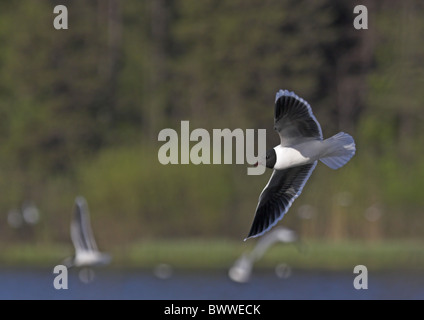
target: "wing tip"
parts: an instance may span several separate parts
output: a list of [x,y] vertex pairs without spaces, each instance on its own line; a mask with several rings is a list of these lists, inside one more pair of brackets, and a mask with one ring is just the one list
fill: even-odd
[[281,89],[278,91],[277,91],[275,99],[275,102],[277,102],[280,97],[285,96],[289,96],[299,100],[303,102],[306,102],[301,98],[292,91],[291,91],[284,89],[285,90]]
[[80,206],[85,205],[87,203],[85,198],[83,196],[79,195],[75,198],[75,204],[79,205]]
[[244,242],[247,241],[247,240],[258,236],[256,231],[255,233],[253,230],[253,229],[255,225],[256,224],[253,224],[249,233],[245,239],[243,240]]
[[249,239],[259,237],[266,233],[267,232],[279,222],[283,217],[285,213],[283,213],[276,219],[271,223],[266,226],[266,227],[263,225],[259,227],[257,222],[255,219],[251,227],[250,231],[248,235],[244,240],[245,241]]
[[258,233],[249,233],[249,235],[243,240],[244,242],[248,240],[249,239],[256,238],[260,236],[266,232],[266,229],[265,231]]

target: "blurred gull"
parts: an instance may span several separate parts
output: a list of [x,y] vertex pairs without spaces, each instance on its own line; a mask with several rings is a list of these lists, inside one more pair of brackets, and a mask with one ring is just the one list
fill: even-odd
[[110,255],[100,252],[95,241],[91,227],[88,207],[86,201],[83,197],[80,196],[75,199],[75,204],[71,226],[71,237],[75,250],[75,255],[64,260],[65,267],[85,267],[103,265],[109,264],[111,259]]
[[[228,274],[230,278],[234,281],[239,282],[247,282],[250,277],[254,262],[260,259],[272,244],[277,243],[275,242],[289,243],[293,242],[297,240],[297,236],[295,232],[286,228],[279,227],[270,232],[263,237],[259,239],[254,249],[248,254],[244,253],[234,264],[229,270]],[[287,265],[281,264],[276,267],[277,276],[282,277],[287,277],[287,273],[289,269]],[[283,266],[286,267],[286,270],[282,270]]]
[[315,117],[309,104],[293,92],[280,90],[276,93],[274,113],[274,129],[278,132],[280,139],[280,144],[266,152],[266,157],[258,161],[256,165],[262,165],[273,170],[272,176],[260,195],[253,222],[247,238],[261,236],[272,228],[287,212],[295,199],[301,194],[303,188],[316,166],[319,160],[332,169],[337,169],[345,165],[355,153],[355,143],[353,138],[348,134],[341,132],[329,138],[324,140],[320,125]]

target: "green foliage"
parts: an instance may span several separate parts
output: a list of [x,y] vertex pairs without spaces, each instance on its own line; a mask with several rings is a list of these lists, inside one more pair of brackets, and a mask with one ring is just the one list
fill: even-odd
[[[127,244],[141,238],[204,236],[242,239],[248,231],[259,194],[269,178],[270,170],[261,176],[247,176],[244,165],[161,165],[157,159],[159,130],[168,127],[178,127],[181,120],[190,120],[190,128],[266,128],[268,148],[279,141],[272,128],[274,93],[281,88],[293,90],[310,102],[327,138],[342,130],[354,135],[358,152],[346,167],[334,172],[320,164],[282,223],[309,237],[334,239],[359,238],[422,237],[424,173],[423,81],[424,69],[422,65],[424,24],[422,20],[423,5],[413,1],[369,1],[370,30],[353,29],[353,4],[349,1],[322,0],[176,1],[91,1],[77,0],[67,3],[70,29],[59,31],[52,27],[54,1],[0,2],[0,169],[1,211],[0,238],[5,241],[69,242],[69,224],[74,198],[80,193],[87,198],[93,217],[93,224],[101,244]],[[41,220],[29,236],[8,227],[6,213],[30,199],[40,207]],[[301,219],[299,213],[305,203],[315,209],[313,219]],[[375,221],[368,221],[365,214],[377,208],[382,216]],[[347,194],[351,200],[348,206],[339,199]]]
[[[326,241],[310,240],[301,244],[285,244],[277,243],[269,248],[262,258],[253,265],[253,272],[275,269],[278,264],[285,263],[291,267],[294,272],[325,270],[330,271],[339,271],[352,273],[352,266],[359,265],[366,265],[369,272],[405,271],[410,272],[423,272],[424,256],[422,250],[422,241],[389,241],[382,243],[371,243],[360,241],[343,241],[337,244]],[[160,264],[167,264],[177,272],[192,270],[217,271],[222,272],[224,276],[229,269],[240,256],[251,251],[255,245],[254,240],[244,242],[221,239],[203,239],[194,238],[135,242],[127,246],[112,246],[108,251],[113,257],[110,267],[122,270],[141,269],[151,272]],[[60,245],[53,243],[40,245],[17,244],[6,246],[0,245],[1,252],[0,260],[1,266],[20,267],[28,267],[51,268],[73,253],[71,246]]]
[[106,150],[90,163],[82,166],[78,172],[80,179],[80,193],[87,197],[90,206],[93,210],[94,219],[98,218],[105,226],[115,222],[119,233],[113,237],[121,236],[126,240],[156,236],[168,237],[189,234],[207,234],[212,235],[219,231],[219,227],[224,223],[227,208],[232,192],[229,182],[228,167],[220,166],[209,167],[200,165],[161,165],[157,159],[157,150],[151,147],[141,146],[137,147],[123,147]]

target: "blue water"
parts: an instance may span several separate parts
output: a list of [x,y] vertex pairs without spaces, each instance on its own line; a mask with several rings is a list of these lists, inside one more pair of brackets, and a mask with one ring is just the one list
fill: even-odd
[[278,278],[274,272],[255,272],[248,283],[239,283],[231,281],[225,271],[210,273],[195,272],[191,273],[174,271],[168,279],[161,279],[155,276],[153,272],[146,271],[96,270],[94,278],[89,284],[82,283],[75,271],[69,271],[68,278],[68,289],[56,290],[53,285],[54,278],[58,275],[53,274],[53,270],[2,270],[0,272],[0,299],[22,299],[26,300],[39,299],[43,300],[64,299],[86,299],[131,300],[135,299],[148,300],[276,300],[303,299],[347,299],[351,300],[384,299],[424,299],[424,279],[423,274],[413,274],[406,272],[375,273],[368,272],[368,289],[356,290],[353,285],[353,281],[356,275],[352,273],[328,272],[303,272],[294,270],[288,278]]

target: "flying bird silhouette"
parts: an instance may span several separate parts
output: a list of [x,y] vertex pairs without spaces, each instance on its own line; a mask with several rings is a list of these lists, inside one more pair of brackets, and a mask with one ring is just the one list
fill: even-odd
[[[293,231],[289,229],[283,227],[279,227],[274,229],[259,239],[256,245],[252,251],[248,253],[244,253],[234,264],[229,270],[228,275],[232,280],[240,283],[247,282],[250,278],[251,273],[253,268],[254,262],[259,260],[263,256],[270,246],[277,242],[287,243],[291,243],[297,241],[297,234]],[[276,267],[284,266],[281,264]]]
[[70,229],[71,237],[75,250],[75,255],[67,258],[64,262],[65,266],[70,267],[88,267],[108,264],[111,260],[111,255],[99,251],[92,232],[90,221],[90,217],[87,203],[84,197],[78,196],[75,201],[73,216]]
[[266,152],[266,156],[258,161],[255,165],[262,165],[273,170],[272,176],[260,195],[250,232],[246,239],[260,236],[271,229],[287,212],[295,199],[301,194],[303,188],[316,166],[319,160],[332,169],[337,169],[345,165],[353,156],[356,150],[354,139],[348,134],[341,132],[327,139],[323,139],[322,131],[319,123],[313,114],[309,104],[293,92],[280,90],[276,93],[274,119],[274,129],[278,132],[280,139],[280,144]]

